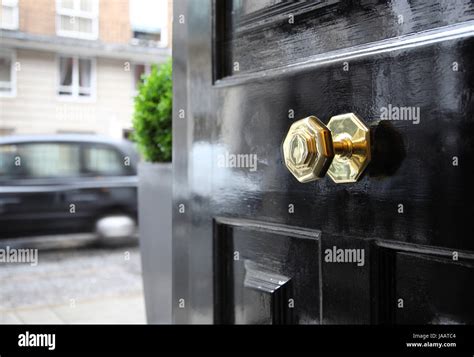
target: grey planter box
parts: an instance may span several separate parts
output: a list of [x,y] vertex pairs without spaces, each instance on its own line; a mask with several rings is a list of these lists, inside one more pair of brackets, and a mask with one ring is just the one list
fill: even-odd
[[155,163],[141,162],[138,167],[139,183],[138,187],[139,233],[143,280],[147,320],[149,324],[171,324],[172,320],[172,167],[171,163]]

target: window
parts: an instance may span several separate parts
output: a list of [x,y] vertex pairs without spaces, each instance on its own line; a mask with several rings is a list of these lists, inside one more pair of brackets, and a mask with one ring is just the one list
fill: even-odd
[[150,16],[144,16],[142,9],[143,4],[138,0],[130,0],[130,4],[129,9],[132,34],[131,44],[134,45],[154,47],[167,47],[169,39],[168,27],[169,23],[169,17],[168,17],[170,2],[167,0],[157,0],[147,1],[147,13],[144,15],[152,15]]
[[161,29],[155,29],[157,30],[150,31],[148,32],[136,30],[133,31],[133,35],[132,44],[146,46],[157,46],[161,44]]
[[94,40],[98,39],[98,20],[99,4],[98,0],[57,0],[57,5],[56,9],[57,13],[56,27],[58,36],[74,37],[78,38]]
[[23,144],[7,145],[0,146],[0,179],[17,178],[45,178],[72,177],[80,175],[80,148],[78,144],[64,143],[27,143]]
[[4,136],[13,135],[15,131],[15,128],[11,127],[0,127],[0,136]]
[[148,75],[151,71],[151,65],[147,64],[135,64],[133,67],[133,83],[135,91],[138,91],[140,84],[143,83],[144,76]]
[[16,76],[15,65],[16,59],[14,51],[1,50],[0,53],[0,97],[5,96],[15,96],[16,92]]
[[93,59],[76,57],[74,56],[60,56],[58,60],[59,72],[59,83],[58,94],[61,96],[75,98],[93,98],[95,95],[95,62]]
[[[132,141],[133,139],[132,140],[133,133],[133,129],[131,128],[126,128],[122,129],[122,138],[127,140]],[[0,132],[1,134],[1,130]]]
[[18,0],[1,0],[1,13],[0,26],[2,29],[17,30],[19,22],[18,19]]
[[125,165],[125,158],[120,155],[119,152],[112,148],[105,146],[85,146],[84,153],[85,173],[90,174],[104,176],[123,175],[127,173],[127,168]]

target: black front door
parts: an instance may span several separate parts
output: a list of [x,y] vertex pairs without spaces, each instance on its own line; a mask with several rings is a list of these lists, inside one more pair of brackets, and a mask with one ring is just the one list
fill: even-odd
[[[175,1],[173,37],[174,77],[174,185],[173,244],[174,322],[179,323],[349,324],[414,323],[426,324],[474,323],[474,241],[472,231],[473,203],[472,168],[474,164],[474,60],[474,5],[471,0],[451,1],[279,1]],[[347,113],[355,113],[370,131],[371,162],[355,182],[336,183],[327,174],[312,182],[300,183],[287,168],[282,145],[293,122],[314,115],[326,126],[332,117]],[[297,140],[292,145],[295,154],[305,152]]]

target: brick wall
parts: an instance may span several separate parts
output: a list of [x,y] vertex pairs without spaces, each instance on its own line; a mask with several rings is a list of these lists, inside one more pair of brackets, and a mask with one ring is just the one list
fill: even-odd
[[[113,43],[129,43],[131,36],[131,29],[129,11],[129,0],[99,0],[99,38],[102,42]],[[56,5],[55,0],[19,0],[20,31],[34,34],[49,35],[55,36],[56,32],[56,28],[55,24],[56,18]]]
[[131,36],[131,29],[129,11],[129,0],[101,0],[99,6],[99,38],[102,42],[117,43],[129,43]]
[[55,13],[56,9],[55,0],[19,0],[19,21],[20,31],[36,34],[47,35],[55,35]]

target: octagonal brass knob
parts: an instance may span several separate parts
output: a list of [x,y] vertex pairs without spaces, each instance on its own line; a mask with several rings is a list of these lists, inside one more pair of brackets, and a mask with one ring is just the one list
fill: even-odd
[[327,172],[334,182],[339,183],[356,182],[370,161],[370,130],[353,112],[332,117],[327,126],[317,117],[312,116],[299,120],[292,124],[283,143],[283,152],[285,164],[288,169],[299,182],[309,182],[322,178]]

